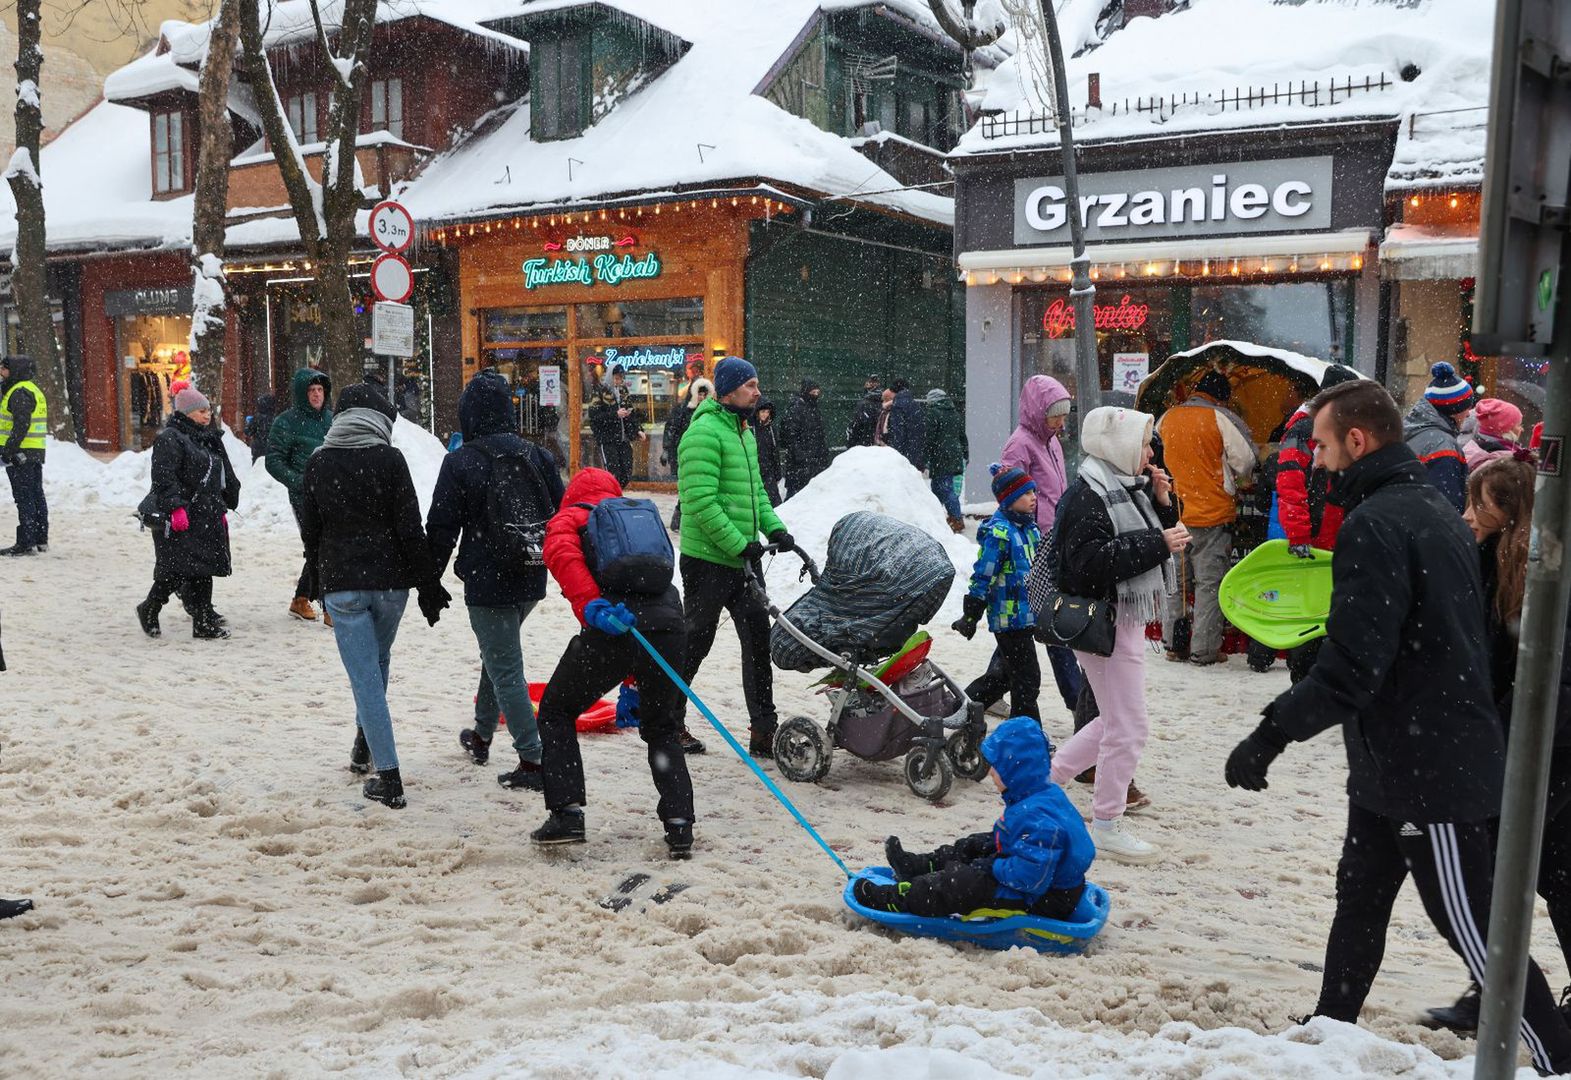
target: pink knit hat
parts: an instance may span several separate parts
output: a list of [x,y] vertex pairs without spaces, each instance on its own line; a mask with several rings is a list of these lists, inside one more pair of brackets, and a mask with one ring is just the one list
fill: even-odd
[[1492,398],[1485,398],[1478,403],[1476,410],[1478,429],[1483,434],[1498,437],[1507,435],[1523,423],[1523,414],[1518,407],[1504,400]]

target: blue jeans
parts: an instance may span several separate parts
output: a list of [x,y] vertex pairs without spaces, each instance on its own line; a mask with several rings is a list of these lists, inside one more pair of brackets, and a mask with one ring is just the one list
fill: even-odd
[[499,712],[505,716],[515,749],[523,760],[538,765],[541,759],[541,741],[524,668],[520,636],[522,625],[536,605],[531,601],[516,605],[495,607],[468,606],[468,611],[472,629],[478,644],[482,663],[482,672],[476,699],[474,730],[482,739],[489,740],[495,734]]
[[930,477],[930,489],[934,495],[944,507],[948,516],[956,519],[963,520],[963,513],[959,499],[954,489],[954,474],[940,476],[935,474]]
[[363,732],[370,749],[375,769],[379,772],[399,768],[386,694],[391,650],[409,595],[408,590],[350,590],[329,593],[324,596],[324,606],[332,616],[335,638],[355,702],[357,727]]
[[1046,651],[1057,685],[1066,707],[1072,711],[1079,699],[1084,681],[1084,675],[1072,650],[1062,646],[1047,646]]

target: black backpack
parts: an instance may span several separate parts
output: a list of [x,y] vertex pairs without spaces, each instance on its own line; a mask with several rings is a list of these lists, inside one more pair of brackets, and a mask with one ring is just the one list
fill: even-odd
[[506,568],[518,569],[544,567],[543,548],[547,524],[555,512],[547,490],[531,457],[527,454],[495,455],[477,446],[491,463],[490,478],[486,488],[484,521],[482,527],[489,552]]

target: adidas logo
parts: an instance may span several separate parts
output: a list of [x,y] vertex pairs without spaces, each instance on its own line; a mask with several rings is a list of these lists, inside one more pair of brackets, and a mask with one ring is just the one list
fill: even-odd
[[1409,822],[1404,822],[1399,831],[1399,836],[1404,837],[1419,837],[1423,835],[1422,830],[1416,825]]

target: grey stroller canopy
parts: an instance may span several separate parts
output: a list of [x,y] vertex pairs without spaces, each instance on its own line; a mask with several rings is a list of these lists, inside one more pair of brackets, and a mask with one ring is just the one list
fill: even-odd
[[[823,647],[862,664],[891,654],[938,612],[956,576],[955,568],[943,545],[922,530],[890,516],[869,511],[858,511],[841,518],[832,528],[825,566],[816,585],[787,609],[783,617]],[[828,665],[777,623],[771,634],[771,657],[778,668],[806,672]]]

